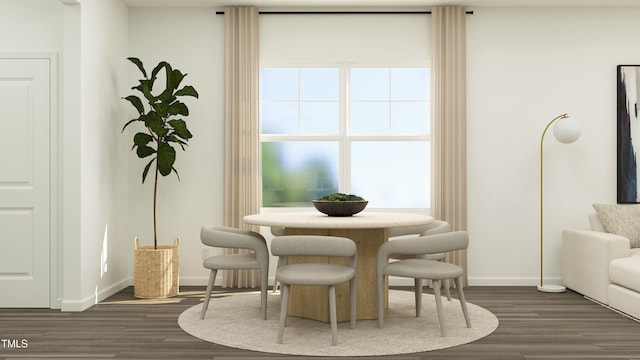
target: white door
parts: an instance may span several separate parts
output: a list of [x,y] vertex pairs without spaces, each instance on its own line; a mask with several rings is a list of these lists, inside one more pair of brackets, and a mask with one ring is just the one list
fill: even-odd
[[49,307],[50,303],[50,127],[50,59],[36,59],[0,58],[0,167],[0,307]]

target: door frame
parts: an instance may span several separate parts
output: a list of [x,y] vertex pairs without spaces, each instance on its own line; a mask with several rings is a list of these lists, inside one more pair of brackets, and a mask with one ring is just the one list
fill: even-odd
[[59,276],[62,274],[60,267],[63,263],[61,258],[62,254],[59,241],[60,236],[59,232],[62,227],[59,226],[59,210],[60,206],[59,197],[62,191],[62,183],[59,179],[59,145],[61,142],[59,138],[58,115],[58,56],[57,52],[20,52],[12,53],[0,52],[0,59],[41,59],[49,61],[49,102],[50,106],[49,111],[50,127],[49,136],[50,140],[49,157],[49,194],[50,198],[49,209],[49,236],[50,273],[49,280],[49,308],[56,309],[61,308],[61,290],[62,282]]

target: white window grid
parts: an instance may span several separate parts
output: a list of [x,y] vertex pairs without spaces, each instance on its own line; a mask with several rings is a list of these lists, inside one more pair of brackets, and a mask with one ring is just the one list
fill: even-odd
[[[357,63],[326,63],[324,64],[303,65],[297,64],[275,64],[261,65],[261,69],[268,68],[294,68],[298,70],[308,68],[339,68],[339,94],[338,98],[339,114],[339,129],[337,134],[300,134],[301,125],[300,106],[298,106],[298,134],[260,134],[260,143],[269,142],[301,141],[308,142],[337,142],[339,147],[339,180],[338,187],[342,192],[351,193],[351,142],[385,142],[406,141],[427,142],[431,141],[430,133],[416,134],[394,134],[390,131],[386,134],[350,134],[349,130],[350,98],[350,70],[356,68],[429,68],[427,63],[391,63],[379,64]],[[260,99],[261,104],[265,102],[293,102],[297,103],[308,102],[335,102],[335,100],[300,100],[300,76],[298,76],[298,100],[270,100],[264,101]],[[426,102],[422,100],[391,100],[391,93],[388,100],[359,100],[353,102],[379,102],[383,103],[404,102]],[[391,127],[391,118],[390,113],[388,126]],[[430,98],[425,101],[430,104]],[[391,70],[388,76],[391,77]],[[391,92],[391,85],[388,91]]]

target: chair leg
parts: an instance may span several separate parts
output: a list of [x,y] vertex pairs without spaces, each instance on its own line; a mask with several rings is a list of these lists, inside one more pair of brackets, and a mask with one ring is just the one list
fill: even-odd
[[[448,301],[451,301],[450,285],[450,281],[448,279],[444,279],[446,280],[443,280],[443,286],[445,289]],[[444,262],[445,262],[444,258],[439,261]]]
[[377,301],[378,323],[378,327],[383,329],[384,325],[384,275],[377,275]]
[[283,343],[283,335],[286,321],[288,304],[288,299],[289,295],[290,285],[281,283],[281,308],[279,325],[277,341],[278,345]]
[[329,299],[330,320],[331,328],[332,346],[337,345],[337,323],[336,308],[336,304],[335,285],[331,285],[328,287]]
[[450,283],[450,282],[448,279],[443,281],[443,286],[445,290],[445,291],[448,301],[451,301]]
[[200,319],[203,320],[207,309],[209,304],[210,298],[212,291],[217,271],[216,269],[211,269],[209,280],[205,296],[203,305],[201,310]]
[[[274,280],[272,290],[273,293],[276,293],[277,291],[278,286],[279,282],[277,279],[278,278],[274,276]],[[276,269],[280,266],[280,259],[278,256],[278,263]]]
[[265,268],[261,269],[261,309],[263,320],[267,320],[267,298],[268,292],[267,294],[268,288],[268,268]]
[[446,332],[444,314],[442,307],[442,302],[441,298],[440,287],[441,283],[440,280],[433,280],[433,286],[438,315],[441,333],[441,337],[446,337]]
[[356,327],[357,303],[357,281],[355,277],[350,282],[350,315],[351,327],[352,329]]
[[[442,286],[445,290],[445,291],[448,301],[451,301],[450,285],[449,280],[442,280]],[[426,280],[424,281],[430,281],[428,280],[424,279]],[[428,283],[427,286],[429,286]],[[424,283],[423,284],[424,286]]]
[[465,319],[467,327],[468,328],[472,328],[471,324],[469,314],[468,314],[466,302],[461,284],[461,280],[460,277],[455,279],[455,281],[458,293],[459,299]]
[[418,278],[414,279],[414,289],[415,303],[415,307],[416,317],[420,317],[421,314],[422,300],[423,283],[422,279],[416,279]]

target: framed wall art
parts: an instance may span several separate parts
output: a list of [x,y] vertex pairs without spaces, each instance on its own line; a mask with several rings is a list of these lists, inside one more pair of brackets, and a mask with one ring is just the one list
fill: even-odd
[[639,203],[638,174],[638,165],[635,151],[640,150],[640,121],[638,117],[638,97],[640,93],[638,86],[640,86],[640,65],[617,65],[617,203]]

